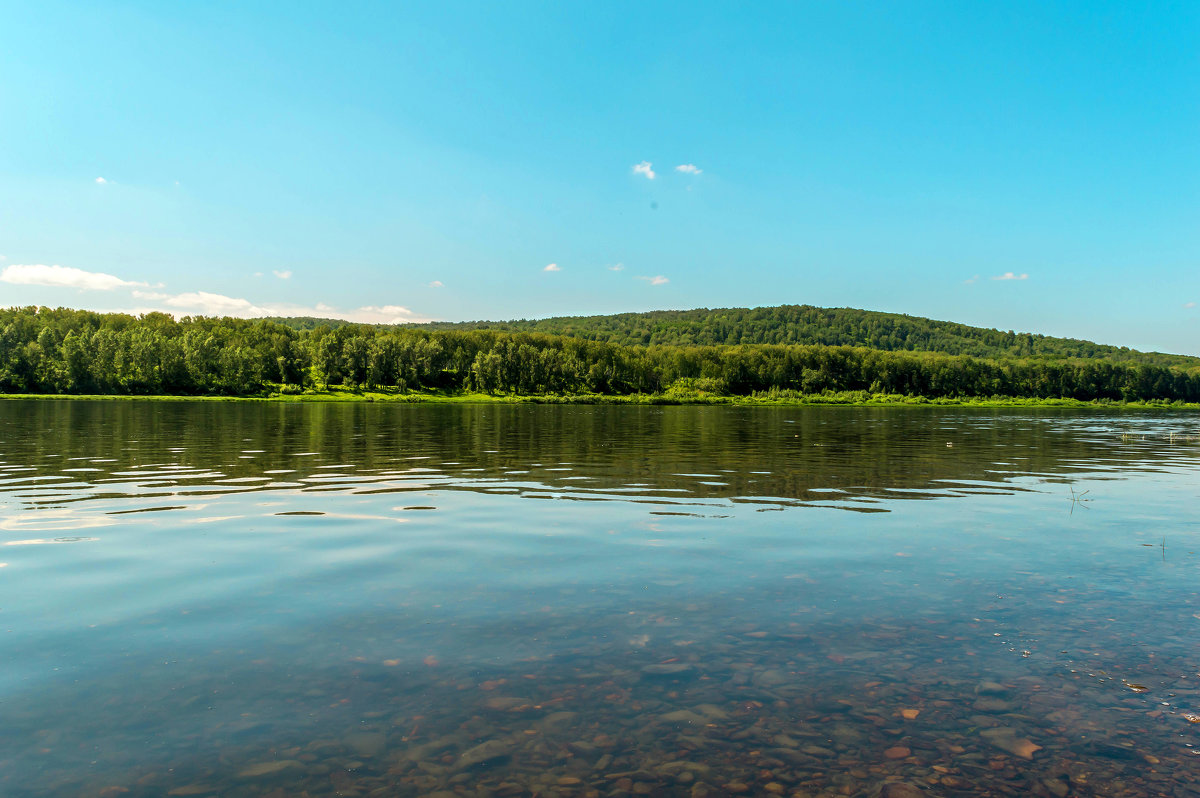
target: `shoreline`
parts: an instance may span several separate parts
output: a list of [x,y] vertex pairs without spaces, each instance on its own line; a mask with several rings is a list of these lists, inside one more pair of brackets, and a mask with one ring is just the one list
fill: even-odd
[[438,404],[532,404],[587,405],[789,407],[816,406],[867,407],[893,406],[912,407],[1063,408],[1105,410],[1156,410],[1186,412],[1200,412],[1200,404],[1160,401],[1080,400],[1065,398],[979,397],[929,397],[889,394],[867,395],[863,392],[854,392],[785,396],[737,396],[642,394],[618,395],[588,394],[541,394],[525,395],[387,391],[375,390],[347,391],[312,391],[296,394],[273,393],[256,396],[145,394],[0,394],[0,400],[147,401],[171,402],[186,401],[217,402]]

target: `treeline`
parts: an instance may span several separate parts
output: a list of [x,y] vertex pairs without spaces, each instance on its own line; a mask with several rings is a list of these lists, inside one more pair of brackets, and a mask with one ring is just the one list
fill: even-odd
[[1093,360],[987,359],[922,352],[890,352],[858,347],[809,345],[627,346],[569,336],[489,330],[440,330],[352,325],[303,331],[273,321],[207,317],[176,319],[158,312],[140,316],[30,307],[0,310],[0,391],[8,393],[99,393],[103,394],[258,395],[277,390],[288,393],[333,387],[527,394],[593,394],[624,395],[640,393],[745,395],[774,391],[859,391],[931,397],[1008,397],[1200,402],[1200,370]]
[[763,344],[792,345],[857,346],[887,351],[926,351],[983,358],[1094,359],[1172,367],[1200,366],[1200,358],[1139,351],[1078,340],[983,328],[904,315],[844,308],[823,308],[804,305],[787,305],[776,307],[686,310],[496,322],[431,323],[420,326],[434,330],[490,329],[517,332],[538,332],[564,335],[630,346],[713,346]]

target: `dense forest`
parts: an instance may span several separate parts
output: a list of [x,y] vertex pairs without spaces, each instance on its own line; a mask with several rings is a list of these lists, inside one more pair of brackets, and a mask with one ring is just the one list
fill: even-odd
[[466,391],[497,394],[595,394],[606,395],[661,394],[668,398],[702,395],[784,395],[850,391],[930,397],[1009,397],[1200,402],[1200,367],[1181,368],[1101,359],[1027,357],[983,358],[927,352],[878,350],[864,347],[784,344],[692,345],[626,345],[564,335],[484,329],[426,329],[345,324],[302,331],[275,321],[146,314],[140,317],[75,310],[31,307],[0,310],[0,393],[239,395],[287,394],[325,388]]
[[801,305],[771,307],[658,311],[600,316],[568,317],[500,322],[429,323],[419,326],[434,330],[490,329],[517,332],[536,332],[564,335],[631,346],[748,345],[753,344],[855,346],[887,351],[924,351],[984,358],[1034,358],[1049,359],[1082,358],[1173,367],[1200,367],[1200,358],[1138,351],[1079,340],[982,328],[911,316],[845,308],[823,308]]

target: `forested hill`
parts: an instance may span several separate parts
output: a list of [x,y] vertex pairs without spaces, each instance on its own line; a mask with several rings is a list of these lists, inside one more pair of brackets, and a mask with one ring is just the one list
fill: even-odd
[[298,331],[310,331],[320,327],[332,329],[353,324],[352,322],[346,320],[318,317],[302,316],[304,317],[269,317],[270,321]]
[[541,332],[486,329],[421,329],[410,326],[323,325],[301,330],[270,320],[193,317],[177,319],[159,312],[136,316],[65,309],[0,307],[0,393],[162,394],[263,396],[273,392],[292,394],[332,388],[385,388],[399,395],[417,391],[467,392],[524,396],[655,396],[667,400],[733,396],[785,399],[816,395],[854,394],[854,402],[878,395],[939,398],[1000,397],[1113,401],[1200,402],[1200,366],[1180,367],[1148,363],[1121,363],[1099,358],[1002,357],[984,358],[925,351],[887,351],[873,348],[811,344],[630,345]]
[[558,334],[631,346],[656,345],[683,346],[693,345],[784,344],[854,346],[887,351],[924,351],[987,358],[1014,357],[1048,359],[1079,358],[1185,368],[1200,366],[1200,358],[1140,351],[1079,340],[990,329],[905,315],[844,308],[823,308],[804,305],[786,305],[777,307],[705,309],[493,322],[436,322],[417,326],[432,330],[477,329]]

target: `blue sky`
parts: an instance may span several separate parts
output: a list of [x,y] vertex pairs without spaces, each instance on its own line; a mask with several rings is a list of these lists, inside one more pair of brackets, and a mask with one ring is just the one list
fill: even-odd
[[804,304],[858,307],[1200,355],[1200,36],[1200,5],[1192,3],[421,3],[12,3],[0,2],[0,306],[38,304],[112,310],[248,315],[315,314],[364,320],[516,318],[674,308]]

